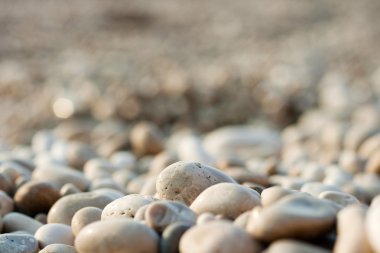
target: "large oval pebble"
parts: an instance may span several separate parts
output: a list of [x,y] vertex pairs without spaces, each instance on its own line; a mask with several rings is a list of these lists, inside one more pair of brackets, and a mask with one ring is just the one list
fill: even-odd
[[69,245],[73,246],[74,242],[74,236],[73,234],[70,226],[64,224],[60,224],[52,223],[50,224],[46,224],[42,226],[37,230],[35,234],[35,238],[39,241],[39,245],[43,248],[50,244],[54,244],[57,243]]
[[250,253],[261,252],[261,249],[258,243],[253,240],[244,230],[226,221],[211,221],[191,228],[181,237],[179,249],[181,253],[232,253],[230,252],[239,253]]
[[115,199],[110,195],[91,192],[86,193],[82,193],[72,194],[61,198],[53,205],[48,214],[48,223],[61,223],[65,224],[70,225],[73,216],[79,209],[90,206],[101,208],[105,208],[104,207]]
[[283,238],[310,238],[324,234],[330,231],[334,226],[337,209],[328,202],[312,197],[297,195],[290,195],[283,198],[277,202],[263,209],[259,212],[254,213],[251,217],[247,226],[247,230],[256,238],[265,241],[271,241]]
[[261,204],[260,194],[254,190],[247,187],[232,183],[221,183],[212,186],[204,190],[193,202],[190,207],[195,213],[199,214],[203,213],[208,212],[215,214],[219,214],[226,218],[230,219],[234,219],[244,212],[253,208],[256,206]]
[[154,231],[145,225],[135,220],[122,218],[113,219],[104,221],[99,221],[91,224],[82,229],[76,238],[75,243],[78,253],[135,253],[139,252],[154,253],[158,252],[159,237]]
[[108,204],[103,210],[101,219],[104,220],[112,218],[123,217],[134,218],[135,215],[138,209],[143,206],[149,204],[155,200],[154,198],[150,196],[146,196],[138,194],[131,194],[115,200]]
[[159,175],[156,184],[157,193],[160,199],[171,200],[178,200],[190,205],[201,192],[212,185],[219,183],[226,182],[236,183],[233,179],[224,173],[212,167],[194,162],[177,162],[164,169]]
[[24,231],[26,232],[34,235],[34,234],[43,224],[32,218],[23,214],[16,212],[13,212],[6,214],[3,219],[4,223],[3,232],[7,232]]

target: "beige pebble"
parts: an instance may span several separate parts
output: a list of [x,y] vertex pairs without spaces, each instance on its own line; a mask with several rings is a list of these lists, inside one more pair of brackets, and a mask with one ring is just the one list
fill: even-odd
[[305,242],[293,240],[291,239],[282,239],[276,241],[271,244],[270,245],[268,249],[266,249],[265,253],[329,253],[330,251],[326,249],[319,247],[315,245],[309,244]]
[[263,190],[263,191],[261,194],[261,202],[264,207],[266,207],[272,204],[277,202],[277,201],[285,196],[289,196],[288,195],[297,193],[296,191],[284,188],[280,186],[273,186]]
[[31,142],[31,147],[34,152],[37,153],[48,151],[50,150],[56,138],[56,137],[53,132],[54,131],[48,130],[38,130],[33,136]]
[[73,215],[80,209],[84,207],[91,206],[100,208],[104,208],[104,207],[115,199],[110,196],[105,194],[96,193],[92,192],[86,193],[79,193],[70,195],[63,197],[56,202],[51,208],[48,214],[48,223],[61,223],[66,224],[70,226]]
[[54,244],[58,243],[73,246],[74,244],[74,236],[73,234],[70,226],[63,224],[57,224],[54,223],[50,224],[46,224],[42,226],[36,231],[35,236],[35,237],[38,241],[41,248],[43,248],[47,246],[47,245]]
[[101,217],[102,220],[104,220],[122,217],[134,218],[135,215],[138,209],[144,206],[149,204],[155,200],[154,198],[150,196],[146,196],[138,194],[132,194],[119,198],[115,200],[110,203],[105,207],[104,208]]
[[197,216],[194,212],[181,202],[171,201],[155,201],[157,202],[150,203],[146,209],[144,215],[145,220],[147,225],[154,229],[158,232],[162,232],[168,226],[173,223],[178,222],[185,224],[191,225],[195,224]]
[[163,170],[170,165],[178,161],[177,157],[173,154],[166,151],[163,151],[154,157],[150,165],[149,170],[149,174],[152,175],[157,175]]
[[366,172],[380,174],[380,149],[378,149],[372,153],[370,157],[369,157],[365,167],[365,170]]
[[349,150],[358,151],[359,147],[369,138],[374,135],[378,133],[378,130],[374,128],[365,126],[361,126],[353,125],[347,132],[344,139],[344,145],[345,149]]
[[71,183],[76,186],[79,190],[83,191],[87,189],[90,183],[90,181],[84,177],[82,173],[73,169],[69,167],[56,165],[51,165],[49,166],[36,168],[33,173],[33,179],[35,180],[48,181],[52,183],[57,184],[58,187],[62,187],[65,183]]
[[235,167],[231,167],[223,171],[231,177],[240,184],[244,182],[249,182],[259,184],[263,186],[268,186],[269,184],[269,178],[266,176],[262,174],[244,169],[244,168]]
[[261,205],[261,201],[260,194],[254,190],[247,187],[232,183],[221,183],[211,186],[203,191],[198,196],[192,203],[190,207],[195,213],[200,214],[205,212],[209,212],[217,215],[219,214],[226,218],[230,219],[234,219],[244,212],[250,210],[256,206]]
[[[236,218],[233,223],[237,226],[245,230],[246,230],[247,225],[250,217],[253,210],[251,210],[243,213]],[[261,208],[261,206],[257,207],[260,208]]]
[[67,183],[63,185],[60,189],[60,195],[62,196],[66,196],[72,194],[78,193],[82,192],[73,184],[71,183]]
[[380,194],[380,178],[378,175],[370,173],[359,173],[354,176],[353,183],[356,186],[360,188],[364,191],[367,196],[368,202],[374,198],[376,196]]
[[105,159],[99,158],[95,158],[87,161],[85,165],[84,164],[83,172],[86,178],[92,181],[93,180],[100,178],[108,178],[112,177],[112,173],[113,173],[119,170],[118,167],[113,164],[107,160]]
[[120,169],[125,170],[133,170],[136,164],[136,158],[134,154],[130,152],[126,151],[119,151],[114,153],[113,153],[110,158],[110,162],[115,166]]
[[13,234],[5,233],[0,235],[0,252],[3,253],[37,253],[38,251],[38,243],[36,239],[31,235],[27,234]]
[[340,188],[334,185],[327,185],[323,183],[319,182],[308,182],[310,183],[305,183],[300,190],[302,192],[308,193],[316,197],[318,197],[321,192],[326,191],[334,191],[341,192]]
[[225,221],[211,221],[191,228],[185,232],[181,239],[179,248],[181,253],[228,253],[232,252],[239,253],[248,253],[261,252],[261,248],[259,244],[252,239],[248,233],[229,222]]
[[331,191],[323,191],[325,192],[321,192],[318,197],[322,199],[326,199],[332,201],[336,203],[342,207],[345,207],[354,204],[360,204],[359,200],[354,196],[350,194],[341,192]]
[[162,138],[163,138],[161,133],[157,127],[151,123],[146,122],[142,122],[135,125],[132,130],[130,136],[130,140],[134,151],[139,155],[157,154],[162,151],[163,147],[163,142]]
[[15,182],[17,178],[22,177],[26,179],[26,180],[30,180],[32,176],[32,172],[28,169],[18,163],[11,161],[7,161],[9,162],[5,162],[0,165],[0,174],[4,174],[8,176],[10,178],[11,182]]
[[264,129],[247,126],[228,126],[219,128],[209,133],[205,136],[204,143],[205,148],[208,153],[217,158],[228,156],[234,156],[244,160],[253,157],[264,157],[275,156],[280,152],[281,144],[279,132],[268,129]]
[[85,207],[83,208],[78,210],[74,215],[72,219],[71,224],[72,231],[75,236],[77,236],[82,228],[94,222],[101,220],[102,210],[102,209],[95,207]]
[[91,224],[82,229],[76,238],[75,241],[76,248],[78,253],[134,253],[141,252],[158,253],[159,241],[158,235],[151,229],[145,225],[135,220],[122,218],[110,219],[112,220],[99,221]]
[[149,195],[154,196],[156,193],[156,186],[157,176],[148,176],[145,181],[139,193],[139,194],[144,195]]
[[199,215],[198,215],[196,223],[198,225],[203,224],[207,222],[212,221],[217,219],[215,215],[212,213],[204,212],[206,213],[203,213]]
[[0,216],[4,216],[4,215],[13,211],[14,207],[14,203],[12,198],[5,192],[1,190],[0,191]]
[[48,182],[38,181],[33,180],[24,184],[19,188],[15,194],[14,199],[15,205],[18,211],[28,215],[33,216],[39,213],[47,213],[53,204],[60,198],[60,194],[58,188],[54,185]]
[[294,195],[284,197],[268,207],[264,208],[259,212],[254,213],[250,218],[248,223],[247,230],[255,238],[266,241],[271,241],[283,238],[310,238],[322,235],[332,230],[334,226],[337,209],[327,202],[310,196]]
[[171,200],[178,200],[190,205],[201,192],[212,185],[223,182],[229,182],[236,183],[232,178],[220,171],[212,167],[198,163],[190,162],[177,162],[164,169],[159,175],[156,184],[157,193],[160,199]]
[[39,251],[39,253],[77,253],[74,247],[69,245],[63,244],[51,244],[47,246],[46,247]]
[[116,182],[111,178],[103,178],[99,179],[96,179],[91,182],[89,189],[89,191],[93,191],[97,189],[107,188],[110,189],[114,189],[116,190],[124,193],[124,191],[123,187]]
[[373,155],[376,151],[380,149],[380,134],[376,134],[365,140],[360,147],[358,151],[358,153],[362,158],[367,159]]
[[23,214],[16,212],[11,212],[7,214],[3,217],[4,224],[3,231],[3,232],[7,232],[24,231],[30,234],[34,235],[34,234],[43,224],[32,218]]
[[202,139],[198,136],[194,134],[190,134],[185,136],[179,141],[177,152],[177,153],[179,160],[184,161],[193,161],[210,165],[215,164],[215,158],[208,153],[205,149],[202,142]]
[[372,252],[367,236],[365,226],[365,221],[367,210],[362,206],[356,205],[352,205],[342,209],[337,216],[337,239],[334,248],[334,253],[354,253],[359,252],[366,253],[370,253]]
[[352,151],[342,151],[339,158],[339,166],[343,168],[345,170],[353,174],[360,172],[362,172],[364,168],[364,160],[354,152]]
[[300,190],[302,187],[306,182],[304,179],[297,177],[293,176],[281,175],[277,174],[277,175],[270,176],[269,180],[271,185],[279,185],[283,187],[284,188],[294,190]]
[[379,229],[380,227],[380,207],[378,199],[377,201],[372,204],[371,205],[367,213],[366,219],[365,222],[365,228],[369,243],[374,252],[379,253],[380,251]]

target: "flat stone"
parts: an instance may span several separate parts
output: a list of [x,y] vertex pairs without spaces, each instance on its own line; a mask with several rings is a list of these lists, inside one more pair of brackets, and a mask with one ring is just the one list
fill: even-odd
[[31,235],[25,234],[1,234],[0,237],[0,252],[3,253],[37,253],[38,251],[38,243],[36,239]]

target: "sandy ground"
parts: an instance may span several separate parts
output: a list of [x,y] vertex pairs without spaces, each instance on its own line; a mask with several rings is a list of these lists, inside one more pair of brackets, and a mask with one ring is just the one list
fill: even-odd
[[10,142],[27,141],[34,129],[53,125],[57,121],[50,107],[57,97],[67,97],[74,101],[78,115],[91,115],[97,119],[118,118],[130,121],[142,119],[154,120],[162,125],[180,121],[206,130],[218,125],[243,122],[256,119],[267,119],[280,127],[292,122],[304,111],[318,105],[320,96],[319,85],[326,75],[336,74],[346,80],[348,85],[376,92],[380,82],[376,75],[376,71],[380,65],[378,45],[380,41],[380,2],[375,0],[319,1],[284,0],[266,1],[238,0],[183,1],[173,0],[152,1],[48,0],[0,0],[0,131],[0,137]]

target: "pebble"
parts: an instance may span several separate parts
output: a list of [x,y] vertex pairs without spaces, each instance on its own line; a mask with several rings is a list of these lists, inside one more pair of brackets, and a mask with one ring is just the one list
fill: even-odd
[[146,222],[146,224],[158,232],[164,231],[166,227],[173,223],[178,222],[185,224],[191,225],[195,224],[197,216],[194,212],[181,202],[171,201],[157,201],[148,205],[145,211],[144,215],[144,219]]
[[12,198],[5,192],[1,190],[0,191],[0,216],[3,216],[7,214],[8,213],[12,212],[14,208],[14,202]]
[[231,223],[226,221],[212,221],[199,225],[195,226],[185,232],[181,239],[179,248],[181,253],[227,253],[231,252],[240,253],[250,253],[261,252],[261,248],[260,244],[252,239],[251,236],[242,229],[235,226]]
[[357,252],[368,253],[372,252],[372,250],[367,237],[366,226],[366,217],[367,211],[365,207],[358,205],[352,205],[342,209],[337,216],[337,239],[334,248],[334,253],[355,253]]
[[272,241],[284,238],[313,238],[331,231],[334,227],[337,209],[329,203],[313,197],[298,195],[291,195],[285,197],[273,204],[264,208],[259,212],[254,213],[251,217],[247,226],[247,231],[255,238],[265,241]]
[[134,218],[135,215],[138,209],[144,206],[149,204],[155,200],[154,198],[150,196],[146,196],[138,194],[132,194],[119,198],[113,201],[106,206],[104,208],[101,217],[102,220],[106,220],[108,219],[121,217]]
[[234,219],[244,212],[250,210],[256,206],[261,205],[261,201],[260,194],[254,190],[247,187],[232,183],[220,183],[215,185],[211,186],[198,195],[198,196],[192,203],[190,207],[193,211],[199,215],[205,212],[209,212],[217,215],[219,214],[228,219]]
[[101,220],[102,211],[104,211],[102,209],[95,207],[85,207],[83,208],[78,210],[74,215],[71,222],[71,228],[74,235],[77,236],[82,228],[94,222]]
[[75,240],[75,245],[78,253],[107,253],[111,252],[116,253],[135,253],[139,252],[154,253],[158,253],[159,249],[159,237],[154,230],[139,222],[131,219],[119,218],[95,222],[82,229]]
[[198,163],[192,162],[177,162],[164,169],[159,175],[156,184],[157,193],[160,199],[169,200],[176,200],[181,201],[188,205],[190,205],[201,192],[212,185],[224,182],[229,182],[236,183],[232,178],[220,171],[212,167]]
[[60,165],[62,166],[56,165],[51,165],[49,166],[39,167],[34,170],[33,175],[33,180],[47,181],[56,184],[59,188],[68,183],[71,183],[76,186],[79,190],[83,191],[87,189],[90,184],[90,182],[81,172],[66,166]]
[[14,185],[11,179],[8,175],[4,173],[0,173],[0,190],[5,192],[10,195],[13,194],[13,189]]
[[60,198],[60,194],[58,188],[54,185],[48,182],[38,181],[31,181],[27,182],[20,187],[15,194],[14,199],[15,205],[18,211],[28,215],[33,216],[39,213],[47,213],[50,209],[53,204]]
[[136,124],[131,131],[130,138],[131,144],[134,150],[137,154],[141,156],[149,154],[157,154],[163,150],[163,145],[162,134],[154,124],[146,122],[141,122]]
[[37,253],[38,251],[38,243],[36,239],[31,235],[27,234],[13,234],[5,233],[0,235],[0,252],[3,253]]
[[90,206],[101,208],[103,208],[115,199],[109,195],[91,192],[87,192],[85,193],[81,193],[73,194],[60,198],[51,208],[48,214],[48,223],[60,223],[70,225],[72,218],[77,211],[82,208]]
[[378,200],[373,202],[368,210],[367,215],[365,221],[365,230],[368,237],[368,240],[374,252],[379,253],[380,251],[380,242],[378,238],[379,238],[380,218],[380,207],[378,198],[376,199]]
[[321,193],[320,193],[318,197],[322,199],[326,199],[332,201],[341,206],[344,207],[355,204],[360,204],[359,200],[354,196],[350,194],[341,192],[331,191],[325,191]]
[[167,253],[178,253],[179,251],[179,243],[182,236],[191,226],[187,224],[184,224],[180,222],[175,222],[166,227],[162,234],[161,238],[160,239],[160,252]]
[[61,244],[50,244],[44,248],[43,249],[38,252],[40,253],[77,253],[74,247],[69,245]]
[[289,239],[280,239],[282,240],[277,240],[271,244],[270,245],[268,249],[266,249],[265,253],[329,253],[330,251],[326,249],[313,245],[300,241],[293,240]]
[[47,246],[47,245],[59,243],[59,244],[63,244],[73,246],[74,244],[74,236],[73,234],[70,226],[64,224],[60,224],[53,223],[49,224],[46,224],[40,227],[36,232],[34,236],[38,241],[41,248],[43,248]]
[[24,231],[30,234],[34,235],[35,233],[43,224],[32,218],[21,213],[15,212],[10,212],[3,217],[4,226],[2,231],[8,233],[18,231]]

